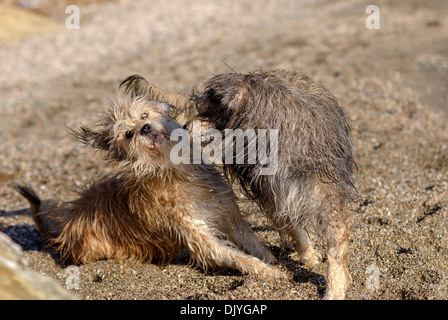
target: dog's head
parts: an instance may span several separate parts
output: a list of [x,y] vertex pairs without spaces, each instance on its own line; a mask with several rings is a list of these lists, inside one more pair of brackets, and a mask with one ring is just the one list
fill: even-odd
[[230,122],[234,119],[236,114],[240,113],[244,109],[249,94],[245,76],[241,74],[221,74],[213,77],[204,83],[205,90],[202,93],[193,95],[192,99],[197,104],[198,112],[198,118],[205,119],[212,124],[210,125],[217,128],[220,130],[231,127]]
[[168,104],[156,101],[149,101],[140,97],[118,94],[100,114],[98,123],[94,129],[82,127],[77,131],[72,131],[76,138],[86,145],[100,150],[103,157],[109,165],[119,171],[125,171],[140,175],[151,175],[171,164],[169,157],[173,142],[170,141],[170,135],[173,130],[180,128],[179,124],[170,118],[168,114],[172,107]]

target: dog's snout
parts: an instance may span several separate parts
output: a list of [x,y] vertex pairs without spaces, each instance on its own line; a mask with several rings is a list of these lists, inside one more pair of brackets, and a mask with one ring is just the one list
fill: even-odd
[[151,128],[152,129],[150,124],[146,124],[141,128],[140,133],[142,135],[147,135],[151,132]]

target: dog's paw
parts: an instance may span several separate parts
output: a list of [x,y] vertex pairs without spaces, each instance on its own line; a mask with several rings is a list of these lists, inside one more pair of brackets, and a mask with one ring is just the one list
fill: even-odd
[[300,259],[303,264],[306,268],[312,268],[316,266],[322,262],[322,256],[312,248],[311,247],[306,251],[300,255]]

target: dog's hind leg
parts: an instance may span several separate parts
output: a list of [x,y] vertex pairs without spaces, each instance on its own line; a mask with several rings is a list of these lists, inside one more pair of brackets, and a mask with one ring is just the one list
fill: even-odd
[[245,220],[236,218],[238,221],[233,221],[225,220],[226,226],[220,228],[220,231],[224,233],[228,240],[235,244],[238,248],[260,259],[274,264],[277,260],[268,249],[263,246],[260,242],[256,235],[250,227],[249,223]]
[[327,281],[327,289],[324,298],[327,299],[344,299],[346,291],[351,281],[351,278],[348,270],[347,261],[348,257],[347,224],[344,217],[344,213],[340,213],[342,219],[336,219],[329,225],[327,233],[327,241],[328,251],[327,255],[328,259],[328,266],[326,279]]
[[274,278],[286,278],[285,274],[275,269],[266,263],[255,257],[249,255],[236,248],[228,241],[219,238],[216,234],[213,229],[208,227],[203,221],[194,220],[193,222],[184,226],[186,229],[185,240],[188,248],[193,259],[201,263],[206,267],[224,267],[236,269],[244,273],[250,273],[259,275],[263,277]]
[[302,227],[298,226],[290,230],[289,234],[295,243],[295,247],[298,254],[301,260],[305,266],[311,268],[315,266],[320,263],[322,259],[319,253],[315,251],[307,233]]

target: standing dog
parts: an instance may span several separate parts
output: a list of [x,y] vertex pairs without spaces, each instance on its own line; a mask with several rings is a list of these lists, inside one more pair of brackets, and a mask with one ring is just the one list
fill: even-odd
[[[344,111],[330,92],[306,76],[293,72],[282,70],[267,71],[258,71],[247,74],[234,73],[217,75],[206,81],[202,92],[180,100],[178,95],[169,96],[163,91],[166,101],[179,105],[180,112],[196,114],[196,119],[206,120],[213,127],[223,132],[229,129],[255,129],[278,130],[278,167],[275,173],[268,175],[262,174],[264,167],[261,163],[251,164],[224,163],[224,169],[230,177],[239,181],[250,197],[255,199],[283,236],[289,236],[294,241],[296,249],[305,265],[312,267],[321,261],[321,257],[313,248],[309,235],[316,234],[322,237],[327,246],[327,254],[328,262],[326,299],[343,299],[351,279],[347,264],[348,247],[347,238],[349,213],[346,205],[356,197],[352,171],[355,165],[350,135],[350,126]],[[122,83],[127,91],[150,98],[154,86],[139,76],[131,76]],[[184,106],[193,111],[183,111]]]
[[170,134],[181,126],[168,116],[171,105],[124,95],[119,95],[101,114],[99,124],[92,130],[84,127],[72,133],[83,143],[98,150],[111,171],[80,192],[80,197],[74,201],[58,203],[52,200],[41,201],[34,191],[28,187],[16,185],[15,189],[30,201],[30,210],[40,232],[47,242],[59,252],[64,259],[73,263],[85,263],[108,258],[136,261],[169,261],[184,248],[189,249],[191,259],[204,267],[225,267],[234,268],[246,273],[255,273],[267,277],[282,278],[283,274],[261,260],[276,261],[271,253],[263,247],[241,215],[235,201],[235,196],[212,166],[201,164],[182,164],[174,165],[170,159],[170,151],[175,142],[170,140]]

